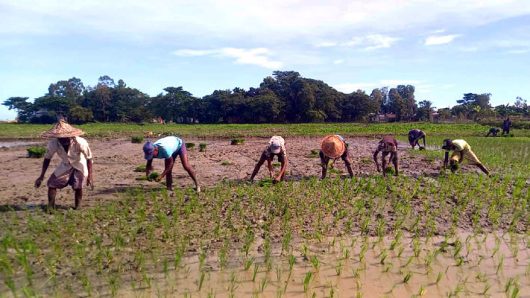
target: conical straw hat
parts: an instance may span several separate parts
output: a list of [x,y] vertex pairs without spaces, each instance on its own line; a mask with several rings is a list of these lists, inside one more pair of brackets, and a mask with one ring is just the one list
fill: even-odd
[[54,127],[48,131],[43,133],[41,136],[47,138],[63,138],[79,136],[83,135],[84,133],[83,131],[72,126],[62,119],[57,122]]
[[324,154],[325,155],[330,158],[337,158],[343,155],[345,151],[345,144],[341,137],[337,135],[329,135],[324,138],[321,143],[321,149]]

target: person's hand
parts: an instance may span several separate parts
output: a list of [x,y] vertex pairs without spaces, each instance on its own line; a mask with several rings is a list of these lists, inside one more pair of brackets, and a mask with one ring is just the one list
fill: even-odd
[[153,180],[157,181],[155,182],[160,182],[162,180],[162,176],[159,176]]
[[87,178],[87,184],[86,182],[87,187],[90,186],[94,187],[93,186],[93,180],[92,175],[89,175]]
[[276,184],[280,182],[280,178],[278,177],[277,177],[273,179],[272,183],[275,184]]
[[196,192],[199,193],[201,192],[201,190],[200,186],[197,185],[195,188]]
[[381,172],[381,169],[378,165],[377,167],[377,171],[380,172]]
[[43,179],[43,177],[38,177],[35,182],[34,186],[36,187],[34,188],[39,188],[42,183]]

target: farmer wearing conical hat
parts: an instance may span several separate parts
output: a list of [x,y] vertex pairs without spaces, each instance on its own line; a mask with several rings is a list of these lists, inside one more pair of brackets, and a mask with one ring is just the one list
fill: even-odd
[[388,135],[383,137],[378,144],[378,146],[373,155],[373,159],[376,165],[377,171],[381,173],[381,169],[377,157],[380,151],[382,154],[382,164],[383,176],[386,176],[386,171],[385,171],[387,163],[386,156],[390,154],[389,160],[393,163],[395,171],[394,175],[398,177],[398,147],[397,140],[392,136]]
[[351,161],[350,156],[348,150],[348,145],[345,141],[344,138],[339,135],[327,135],[321,142],[321,149],[319,153],[320,158],[321,162],[322,172],[321,179],[325,178],[327,173],[327,169],[329,165],[329,161],[331,160],[335,161],[336,159],[341,158],[345,163],[347,169],[349,173],[350,177],[353,177],[353,171],[351,165]]
[[195,183],[195,188],[197,192],[200,192],[200,187],[196,178],[196,176],[189,162],[185,143],[182,139],[175,136],[168,136],[155,141],[154,143],[149,141],[144,144],[143,149],[145,159],[147,160],[146,165],[146,175],[148,178],[153,169],[152,163],[154,158],[160,159],[164,159],[165,167],[163,172],[154,180],[159,181],[166,176],[166,184],[167,190],[173,191],[172,181],[173,183],[172,172],[177,156],[180,158],[183,167]]
[[[286,152],[285,143],[284,139],[280,136],[273,136],[269,141],[269,143],[263,151],[259,160],[255,167],[253,172],[249,180],[252,181],[265,161],[267,161],[267,165],[269,172],[270,178],[273,179],[273,183],[277,183],[283,180],[286,172],[288,161]],[[272,162],[275,155],[278,157],[278,160],[281,164],[280,170],[277,176],[274,178]]]
[[[458,164],[462,162],[466,158],[469,162],[469,163],[478,167],[487,175],[489,175],[488,169],[483,165],[475,154],[471,149],[471,147],[466,141],[461,139],[453,140],[449,139],[445,139],[443,142],[442,149],[446,150],[444,158],[444,168],[447,168],[448,162],[450,163],[451,172],[452,170],[453,174],[458,168]],[[450,157],[450,162],[449,162],[449,151],[453,151]]]
[[35,182],[35,187],[40,187],[52,157],[57,153],[61,161],[47,182],[48,190],[48,208],[55,208],[55,201],[57,189],[61,189],[69,185],[73,188],[75,200],[75,209],[79,208],[81,203],[83,192],[83,183],[86,179],[86,186],[92,186],[92,153],[87,141],[80,136],[85,133],[81,130],[73,127],[62,119],[51,129],[41,135],[50,139],[47,145],[47,151],[43,161],[42,170],[40,175]]
[[[412,147],[412,149],[415,149],[416,144],[418,146],[420,150],[424,150],[426,145],[426,135],[422,130],[416,129],[411,129],[408,134],[408,138],[409,142]],[[423,148],[419,143],[420,139],[421,140],[423,140]]]

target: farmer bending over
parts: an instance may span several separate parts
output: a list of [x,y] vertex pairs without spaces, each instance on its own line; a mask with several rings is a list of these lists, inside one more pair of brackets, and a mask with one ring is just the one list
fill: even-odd
[[165,165],[164,171],[155,179],[158,183],[164,177],[166,177],[166,184],[167,190],[173,191],[172,183],[173,181],[172,172],[175,162],[177,156],[179,156],[183,167],[187,172],[194,182],[196,191],[200,193],[200,188],[194,172],[189,163],[185,144],[182,139],[175,136],[169,136],[158,140],[153,143],[148,141],[143,145],[144,156],[147,161],[146,166],[146,176],[148,177],[153,169],[152,163],[153,158],[164,159]]
[[[420,150],[424,150],[426,145],[426,134],[422,131],[418,129],[412,129],[414,130],[410,130],[408,134],[408,138],[409,142],[412,147],[412,149],[415,149],[416,144],[418,146]],[[419,140],[422,139],[423,141],[423,147],[419,144]]]
[[74,189],[75,209],[79,208],[81,204],[83,192],[83,183],[86,179],[86,186],[92,186],[92,153],[87,141],[79,136],[85,133],[79,129],[73,127],[61,119],[53,128],[42,135],[44,137],[51,138],[47,145],[47,150],[44,159],[40,176],[35,180],[35,187],[40,187],[53,156],[57,153],[61,161],[47,182],[48,190],[48,209],[56,209],[55,200],[58,188],[61,189],[69,185]]
[[[249,180],[252,181],[265,161],[267,161],[267,165],[269,172],[270,178],[273,179],[273,183],[277,183],[283,180],[284,178],[288,162],[287,157],[285,146],[285,140],[280,136],[273,136],[270,140],[268,145],[262,153],[260,159],[256,165],[252,174]],[[273,168],[272,163],[274,156],[278,156],[278,160],[281,164],[280,171],[277,176],[273,178]]]
[[332,160],[334,164],[334,162],[340,157],[344,162],[349,173],[350,177],[353,177],[353,171],[351,165],[351,161],[348,149],[349,146],[341,136],[337,135],[328,135],[322,140],[321,145],[321,149],[319,155],[321,162],[322,172],[321,179],[325,178],[327,173],[327,169],[329,165],[329,161]]
[[486,136],[487,137],[491,135],[494,137],[498,136],[497,135],[500,131],[501,130],[495,127],[491,127],[493,128],[490,128]]
[[478,158],[471,149],[470,145],[464,140],[459,139],[455,140],[445,139],[443,142],[442,149],[446,150],[445,154],[444,163],[444,168],[447,168],[449,157],[449,151],[453,150],[450,159],[450,163],[451,171],[454,172],[458,169],[458,164],[462,162],[465,157],[471,164],[472,164],[480,168],[485,174],[489,175],[488,169],[480,162]]
[[397,141],[393,136],[384,136],[380,141],[376,150],[373,155],[373,159],[376,165],[377,171],[381,173],[381,169],[378,162],[377,157],[380,151],[382,154],[382,162],[383,176],[386,176],[386,171],[385,171],[387,163],[386,158],[387,155],[390,154],[389,160],[393,163],[395,170],[394,176],[398,176],[398,154],[397,150],[398,146]]

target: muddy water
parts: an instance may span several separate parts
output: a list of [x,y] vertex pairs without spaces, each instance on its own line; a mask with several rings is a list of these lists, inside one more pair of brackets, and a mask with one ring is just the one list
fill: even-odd
[[[512,293],[517,287],[521,297],[528,297],[530,293],[530,253],[527,248],[528,242],[524,235],[518,235],[516,241],[508,235],[492,234],[475,236],[461,232],[459,239],[461,246],[452,239],[447,241],[448,245],[442,249],[444,238],[420,239],[416,246],[411,238],[407,238],[390,250],[392,239],[386,238],[380,241],[376,238],[327,239],[321,243],[306,244],[298,243],[292,253],[295,261],[291,271],[289,264],[289,256],[277,247],[272,250],[270,262],[266,260],[263,253],[254,252],[251,257],[244,257],[233,251],[227,268],[219,269],[219,255],[211,255],[201,266],[198,256],[188,257],[177,270],[151,275],[151,286],[141,279],[131,282],[132,286],[119,292],[119,296],[126,297],[132,296],[141,297],[159,296],[232,297],[337,297],[410,297],[418,294],[427,297],[445,297],[451,294],[463,297],[488,295],[492,297],[505,296]],[[244,261],[252,258],[255,262],[245,271]]]

